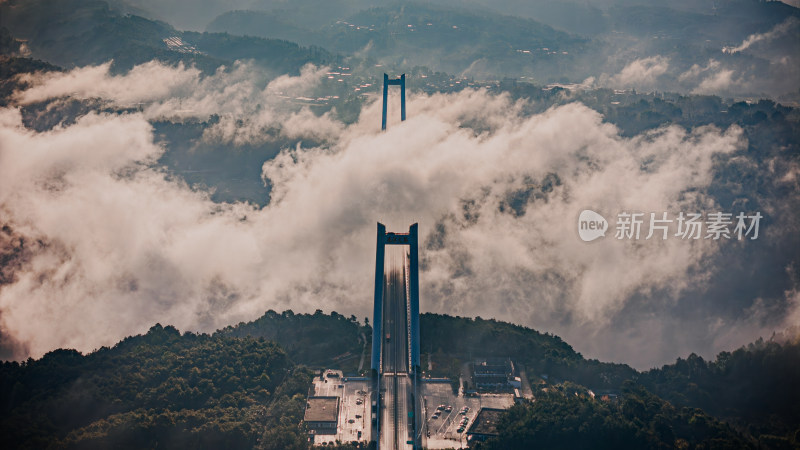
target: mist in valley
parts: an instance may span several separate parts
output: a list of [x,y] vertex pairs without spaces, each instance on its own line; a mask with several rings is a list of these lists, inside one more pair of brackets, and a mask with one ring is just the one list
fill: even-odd
[[[708,357],[800,324],[798,111],[799,88],[798,9],[779,2],[673,2],[668,7],[643,1],[551,2],[324,2],[201,2],[126,0],[100,4],[75,0],[69,20],[54,21],[49,1],[24,2],[0,1],[0,26],[8,28],[0,116],[0,331],[4,359],[25,359],[63,346],[86,352],[149,329],[155,322],[205,332],[260,316],[265,310],[332,311],[364,317],[371,309],[374,225],[379,220],[395,231],[420,222],[421,308],[426,311],[505,320],[559,335],[585,356],[650,368],[694,352]],[[586,208],[614,219],[619,212],[763,214],[758,239],[616,239],[612,228],[604,239],[587,244],[577,237],[577,217]],[[409,77],[408,121],[399,122],[399,97],[392,92],[388,131],[380,132],[380,83],[383,72]]]

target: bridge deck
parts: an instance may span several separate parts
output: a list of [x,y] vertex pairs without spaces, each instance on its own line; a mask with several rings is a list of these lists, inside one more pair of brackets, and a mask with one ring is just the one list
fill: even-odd
[[408,375],[410,358],[409,353],[408,287],[407,282],[408,266],[407,247],[401,246],[388,249],[386,256],[386,269],[384,277],[383,300],[382,348],[380,389],[383,394],[381,413],[381,426],[379,447],[383,450],[408,449],[414,446],[408,443],[413,441],[413,409],[412,382]]

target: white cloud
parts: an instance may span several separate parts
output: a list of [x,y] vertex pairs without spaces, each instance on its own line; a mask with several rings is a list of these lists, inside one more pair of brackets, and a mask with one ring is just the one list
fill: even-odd
[[637,59],[627,65],[617,74],[611,77],[608,81],[611,86],[622,88],[637,88],[642,89],[655,88],[659,77],[669,70],[669,59],[659,55]]
[[723,69],[703,79],[697,87],[691,91],[692,93],[699,94],[719,94],[720,92],[724,92],[730,89],[737,82],[733,79],[734,71],[729,69]]
[[[466,90],[457,94],[411,97],[407,122],[390,122],[388,132],[378,132],[379,103],[365,106],[360,121],[349,127],[301,111],[279,119],[289,134],[323,133],[331,143],[325,147],[288,149],[263,165],[264,176],[273,184],[272,203],[260,209],[244,204],[218,204],[150,166],[163,150],[154,144],[148,119],[176,111],[173,98],[150,98],[142,113],[118,115],[90,114],[69,125],[40,134],[22,127],[19,111],[5,108],[0,115],[0,201],[4,222],[17,232],[43,243],[16,274],[16,282],[0,288],[0,327],[27,347],[34,357],[61,345],[86,351],[144,330],[155,322],[208,331],[223,325],[254,318],[268,308],[312,311],[317,308],[365,315],[371,306],[374,223],[379,220],[398,231],[419,220],[424,242],[441,240],[444,245],[423,247],[422,310],[494,317],[565,333],[588,345],[587,332],[609,330],[613,316],[635,295],[646,296],[657,290],[670,296],[703,279],[703,262],[717,251],[715,242],[670,240],[633,243],[606,239],[589,245],[577,239],[576,215],[587,206],[608,215],[624,210],[666,211],[701,210],[715,206],[702,193],[712,180],[714,155],[742,148],[740,130],[665,128],[628,140],[595,111],[574,103],[526,118],[519,103],[481,91]],[[255,89],[238,67],[232,73],[241,79],[209,87],[210,80],[187,75],[181,86],[193,86],[205,95],[186,94],[182,101],[208,113],[219,107],[237,113],[234,99],[255,95],[243,110],[280,84],[281,91],[304,85],[289,79]],[[53,77],[30,89],[42,98],[76,91],[58,86]],[[94,91],[84,86],[85,95],[123,101],[112,86],[133,81],[112,77],[111,86]],[[511,214],[507,200],[514,191],[525,198],[525,214]],[[162,68],[185,75],[192,69]],[[22,92],[18,98],[33,98],[35,94]],[[89,71],[102,81],[110,76]],[[329,128],[309,125],[323,120]],[[315,77],[311,68],[302,77]]]
[[152,61],[134,67],[128,74],[115,76],[110,73],[111,62],[99,65],[73,69],[67,72],[50,72],[42,74],[23,74],[20,79],[35,86],[16,94],[15,100],[22,104],[26,104],[67,96],[80,99],[99,98],[110,100],[118,106],[127,106],[141,102],[150,102],[168,97],[189,93],[197,88],[200,75],[199,69],[185,68],[182,64],[173,68],[156,61]]
[[678,80],[694,94],[718,95],[722,93],[729,92],[735,88],[746,88],[746,83],[739,77],[735,77],[736,72],[732,69],[723,67],[721,63],[714,59],[709,59],[708,63],[704,67],[697,64],[692,65],[692,67],[679,75]]
[[701,66],[698,64],[693,64],[691,68],[685,72],[679,75],[678,80],[681,82],[694,81],[704,73],[710,71],[714,71],[720,68],[720,62],[711,58],[705,66]]
[[269,81],[253,63],[237,61],[231,68],[220,67],[215,74],[205,76],[194,67],[172,66],[153,61],[135,67],[125,75],[111,75],[111,63],[75,69],[71,71],[24,75],[22,79],[33,86],[28,89],[14,94],[14,102],[23,105],[64,97],[79,99],[101,99],[115,107],[140,109],[148,120],[167,120],[180,121],[192,118],[205,120],[216,114],[218,121],[204,132],[204,138],[213,142],[238,145],[263,143],[273,137],[266,131],[272,128],[282,131],[289,138],[308,136],[317,139],[329,139],[337,134],[343,126],[332,119],[331,114],[316,115],[290,103],[294,98],[307,95],[317,87],[327,69],[308,65],[302,68],[299,76],[284,75]]

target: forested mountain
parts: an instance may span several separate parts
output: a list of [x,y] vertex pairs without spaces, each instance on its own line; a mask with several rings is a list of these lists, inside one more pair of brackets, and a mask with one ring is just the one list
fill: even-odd
[[[545,0],[531,2],[512,0],[497,2],[471,1],[363,3],[345,1],[336,11],[323,15],[309,1],[291,5],[266,1],[251,5],[251,10],[232,9],[215,17],[205,29],[211,31],[292,40],[307,45],[320,45],[332,51],[358,54],[386,64],[425,65],[437,70],[486,78],[524,75],[544,82],[563,81],[579,82],[591,77],[611,76],[638,59],[657,68],[662,86],[683,91],[698,87],[691,75],[704,66],[708,70],[721,67],[739,76],[725,83],[726,89],[740,83],[736,90],[751,94],[767,92],[789,93],[797,89],[783,79],[790,67],[778,68],[779,55],[796,54],[793,49],[800,10],[784,3],[743,0],[711,2],[672,2],[665,4],[642,1],[561,2]],[[749,50],[751,43],[733,53],[721,53],[722,48],[733,48],[742,43],[766,41]]]
[[7,28],[0,26],[0,107],[7,106],[9,98],[14,91],[24,87],[24,83],[19,80],[17,76],[21,74],[59,70],[61,69],[46,62],[25,57],[21,53],[21,43],[13,37]]
[[[560,380],[570,380],[596,389],[621,387],[622,383],[635,375],[636,371],[624,364],[607,363],[585,359],[559,337],[551,334],[543,334],[529,328],[490,319],[454,317],[446,315],[425,313],[421,315],[420,327],[421,351],[433,354],[442,354],[468,361],[475,355],[498,357],[509,357],[531,369],[532,374],[547,374]],[[457,377],[459,373],[447,372],[443,374]]]
[[[127,338],[114,346],[83,355],[73,350],[55,350],[36,360],[1,363],[0,370],[0,441],[5,448],[254,448],[305,448],[301,420],[312,369],[335,366],[340,355],[361,350],[360,333],[369,334],[370,328],[336,313],[299,314],[269,311],[259,319],[220,330],[213,335],[186,333],[156,324],[147,334]],[[720,356],[711,364],[694,355],[658,369],[640,373],[624,365],[587,361],[556,336],[499,321],[424,314],[421,322],[423,359],[429,352],[450,358],[509,356],[526,365],[530,374],[553,370],[547,391],[536,390],[536,401],[513,407],[499,425],[500,436],[486,443],[484,448],[527,449],[533,443],[548,448],[792,448],[800,434],[797,406],[800,402],[791,382],[800,378],[800,340],[760,342]],[[618,401],[607,402],[591,396],[589,391],[611,387],[619,393]]]
[[[208,234],[226,245],[230,229],[238,236],[255,213],[267,218],[272,184],[265,168],[282,152],[298,165],[306,159],[347,153],[347,146],[361,134],[378,133],[378,117],[358,119],[380,91],[383,73],[406,73],[410,103],[450,112],[437,101],[462,95],[471,113],[438,120],[466,139],[492,140],[482,116],[485,103],[498,101],[519,112],[512,120],[548,115],[571,104],[606,130],[611,141],[644,144],[668,133],[685,136],[664,151],[678,151],[708,131],[738,137],[732,153],[715,155],[707,186],[686,188],[685,195],[703,194],[706,203],[724,212],[759,211],[766,213],[759,245],[746,241],[719,248],[718,259],[697,259],[698,266],[664,284],[694,276],[708,282],[685,295],[654,291],[655,303],[629,301],[609,326],[630,334],[642,331],[636,321],[665,313],[677,321],[707,326],[709,310],[728,311],[715,317],[735,332],[753,310],[770,327],[796,303],[800,162],[800,109],[788,105],[798,101],[797,72],[798,9],[779,2],[740,0],[654,2],[649,0],[488,0],[416,2],[241,0],[234,11],[213,0],[222,12],[207,26],[187,32],[148,13],[184,0],[0,0],[0,104],[4,136],[41,137],[59,134],[84,117],[131,118],[142,123],[143,140],[164,151],[139,166],[220,208],[248,212],[230,221],[242,226]],[[369,374],[372,332],[368,321],[320,310],[311,314],[269,310],[259,318],[202,335],[156,324],[148,332],[87,353],[62,348],[25,361],[0,363],[0,447],[5,448],[307,448],[302,417],[311,377],[321,368],[337,368],[348,374]],[[427,313],[421,315],[421,351],[425,376],[459,378],[466,363],[480,357],[509,357],[527,372],[537,400],[514,406],[502,419],[499,436],[483,448],[800,448],[800,338],[795,332],[720,353],[710,361],[693,353],[661,367],[641,372],[625,364],[584,358],[581,342],[498,320]],[[166,76],[187,72],[192,81],[156,99],[115,101],[110,93],[86,88],[87,94],[61,93],[25,103],[17,94],[59,72],[80,74],[82,66],[103,64],[95,81],[109,82],[114,95],[130,69],[151,62]],[[48,278],[52,272],[28,272],[37,251],[48,248],[70,269],[70,243],[36,230],[36,220],[8,219],[11,207],[0,203],[0,289],[13,289],[18,281]],[[121,293],[147,305],[148,296],[131,294],[148,282],[174,289],[176,307],[215,292],[182,293],[192,283],[169,284],[174,273],[149,267],[163,245],[158,244],[138,254],[144,262],[111,271],[125,279],[92,285],[86,296],[113,285],[85,303],[102,302]],[[499,191],[495,217],[517,220],[553,196],[570,172],[552,170]],[[437,210],[421,250],[439,251],[458,225],[471,226],[466,207],[461,221]],[[28,354],[4,321],[32,296],[19,294],[16,303],[3,297],[0,355]],[[245,282],[220,282],[213,266],[211,281],[224,284],[235,304]],[[297,75],[308,62],[312,68],[282,84],[302,85],[294,90],[268,85],[282,74]],[[456,295],[439,296],[439,311],[468,310],[448,308]],[[50,203],[21,207],[46,210],[69,199],[67,194]],[[205,315],[231,312],[211,301]],[[618,401],[602,401],[594,392],[619,393]],[[57,286],[41,296],[48,301],[68,288]],[[137,177],[115,168],[110,181]],[[133,330],[145,330],[154,320],[140,318]],[[642,162],[641,173],[661,163],[655,158]],[[692,343],[710,342],[719,335],[701,334]],[[9,153],[0,153],[0,164],[15,164]],[[126,204],[130,197],[113,197],[107,204]],[[28,154],[27,145],[19,145],[12,156]],[[258,255],[280,261],[284,255],[265,252]],[[161,237],[174,231],[158,228],[150,234]],[[78,277],[67,274],[62,282],[68,287]],[[59,188],[42,182],[35,192]],[[103,150],[125,153],[124,145]],[[176,226],[178,236],[193,231]]]
[[765,341],[761,340],[731,352],[722,352],[712,361],[707,361],[694,354],[685,359],[679,359],[673,364],[645,372],[637,379],[644,387],[678,407],[689,406],[702,409],[712,415],[728,421],[751,436],[759,436],[777,446],[783,440],[800,445],[800,390],[796,386],[800,371],[800,339],[796,336],[787,342]]
[[104,63],[113,59],[115,71],[122,72],[132,67],[155,59],[163,62],[192,64],[210,73],[222,64],[230,65],[235,59],[249,59],[269,63],[269,70],[276,74],[295,73],[306,63],[326,64],[335,60],[331,54],[319,48],[305,48],[288,41],[228,35],[224,33],[196,33],[179,31],[168,24],[133,15],[123,15],[102,1],[78,0],[43,0],[25,1],[12,0],[0,3],[0,26],[8,28],[15,38],[25,40],[32,56],[63,67],[70,67]]
[[469,68],[484,75],[489,73],[498,74],[524,73],[535,70],[545,73],[553,73],[553,68],[574,65],[576,55],[584,55],[588,44],[586,39],[557,30],[535,20],[503,15],[488,11],[409,2],[369,8],[319,27],[298,21],[296,16],[284,11],[234,11],[221,15],[209,24],[207,30],[294,40],[306,44],[321,45],[333,51],[349,54],[354,53],[386,63],[401,63],[413,60],[413,65],[425,65],[453,73],[459,73]]
[[498,425],[498,437],[476,447],[482,449],[503,449],[544,448],[551,449],[696,448],[731,449],[758,448],[755,444],[749,441],[726,424],[697,409],[689,408],[678,408],[641,388],[629,384],[616,402],[599,401],[588,396],[575,386],[567,385],[561,391],[540,395],[535,402],[518,405],[511,408]]
[[73,350],[55,350],[36,360],[29,360],[22,363],[4,362],[0,368],[0,403],[2,407],[0,443],[4,448],[251,448],[262,442],[265,448],[290,448],[303,442],[298,431],[311,372],[296,366],[276,344],[262,339],[243,339],[185,333],[181,335],[174,327],[155,325],[147,334],[128,338],[111,348],[102,348],[85,356]]
[[[132,1],[68,0],[10,0],[0,4],[0,26],[7,26],[15,37],[27,40],[34,57],[68,68],[114,60],[119,71],[153,59],[194,64],[208,71],[239,58],[256,59],[276,73],[293,72],[305,61],[324,65],[342,60],[334,52],[378,62],[382,65],[427,66],[434,70],[483,78],[528,76],[541,82],[580,82],[591,77],[603,83],[622,84],[612,77],[630,64],[651,65],[662,86],[678,91],[707,90],[709,83],[726,91],[749,95],[768,93],[773,96],[793,94],[797,87],[784,79],[797,71],[783,56],[797,57],[793,49],[800,10],[780,2],[739,0],[692,6],[684,2],[657,5],[650,2],[520,2],[513,0],[502,2],[361,2],[357,1],[284,3],[267,1],[251,3],[251,11],[235,7],[208,20],[205,33],[178,30],[168,23],[153,19],[161,7]],[[655,80],[647,80],[639,85],[652,89]],[[735,52],[720,51],[750,42]],[[695,78],[705,73],[706,85]]]
[[[312,314],[296,314],[289,310],[280,313],[270,310],[261,317],[251,322],[230,326],[219,331],[214,335],[261,338],[277,342],[295,362],[316,367],[346,368],[354,371],[364,348],[364,342],[367,341],[367,350],[371,345],[371,328],[360,324],[354,316],[347,318],[335,312],[328,315],[319,310]],[[371,354],[367,352],[367,357]]]
[[305,45],[319,45],[324,42],[325,37],[319,27],[315,27],[308,23],[297,24],[296,15],[281,11],[261,11],[235,10],[221,14],[207,25],[206,32],[223,32],[249,36],[285,39]]

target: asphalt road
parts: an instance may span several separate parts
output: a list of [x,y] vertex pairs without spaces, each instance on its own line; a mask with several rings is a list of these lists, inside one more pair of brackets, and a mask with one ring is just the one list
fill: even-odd
[[407,442],[411,441],[410,430],[412,430],[409,414],[412,410],[411,381],[408,375],[409,368],[408,309],[406,260],[404,256],[405,248],[399,247],[402,252],[394,251],[388,254],[387,269],[384,278],[383,314],[382,367],[381,390],[384,394],[381,411],[380,450],[413,448]]
[[408,318],[406,276],[404,264],[400,262],[401,267],[390,267],[388,273],[384,276],[383,327],[384,332],[383,341],[383,373],[408,373],[409,362],[408,347]]
[[382,425],[381,429],[380,450],[393,449],[410,449],[414,446],[407,443],[412,440],[412,418],[408,416],[412,406],[411,398],[412,386],[410,378],[403,374],[396,375],[388,374],[382,378],[381,388],[384,392],[384,399],[381,418]]

